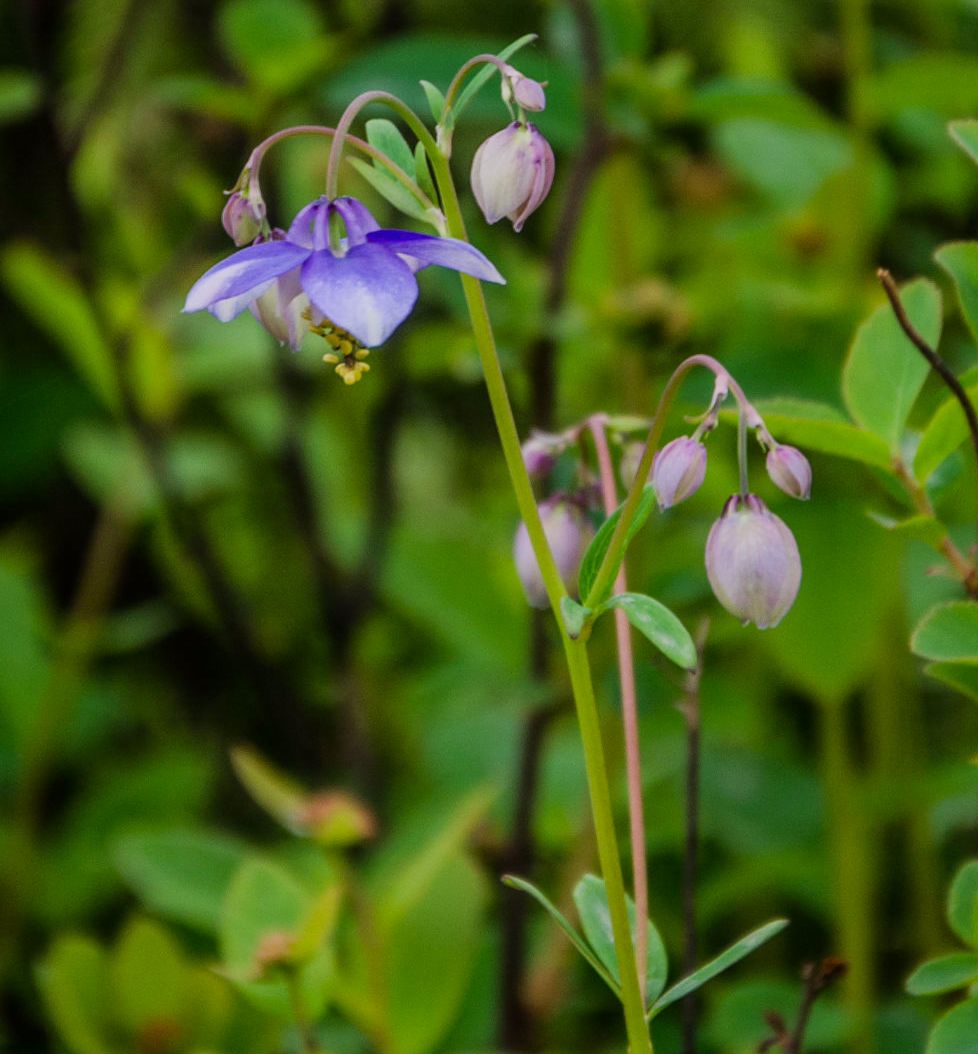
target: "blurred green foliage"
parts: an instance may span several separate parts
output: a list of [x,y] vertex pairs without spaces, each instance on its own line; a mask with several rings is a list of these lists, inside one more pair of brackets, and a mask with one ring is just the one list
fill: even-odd
[[[812,502],[790,507],[756,467],[755,488],[796,531],[805,569],[799,602],[776,631],[742,629],[710,598],[701,561],[707,531],[737,482],[729,429],[711,438],[708,483],[683,507],[652,517],[629,554],[630,584],[672,606],[690,627],[711,618],[703,681],[700,962],[774,915],[792,918],[790,929],[701,994],[703,1054],[746,1054],[767,1035],[764,1011],[795,1014],[801,964],[835,953],[851,961],[848,981],[816,1004],[807,1050],[902,1053],[929,1051],[973,1051],[976,1004],[903,994],[913,968],[972,984],[974,862],[958,874],[945,924],[943,891],[973,849],[978,822],[976,611],[933,547],[974,544],[975,468],[956,407],[898,332],[873,275],[881,263],[902,280],[909,313],[976,395],[978,125],[978,11],[963,0],[775,4],[769,0],[583,0],[475,5],[459,0],[160,0],[57,0],[0,10],[3,349],[0,355],[0,862],[0,1049],[88,1054],[298,1051],[304,1034],[336,1054],[621,1048],[613,999],[542,911],[497,880],[508,869],[533,880],[570,917],[576,880],[595,865],[579,746],[549,631],[531,623],[510,559],[515,517],[455,276],[424,273],[422,302],[355,389],[343,390],[310,345],[296,356],[277,348],[247,315],[231,324],[179,313],[187,286],[230,247],[219,223],[223,194],[260,138],[288,123],[332,122],[358,90],[387,87],[427,113],[422,78],[442,89],[465,58],[537,30],[519,68],[548,81],[548,107],[537,122],[558,153],[552,197],[518,238],[505,224],[488,230],[468,198],[469,231],[510,283],[487,292],[521,427],[563,427],[594,411],[648,415],[667,372],[694,351],[719,356],[761,406],[773,434],[810,452],[816,475]],[[672,963],[681,961],[684,731],[677,674],[636,637],[654,918]],[[279,225],[322,189],[326,155],[319,139],[284,142],[265,163],[265,194]],[[454,165],[461,183],[477,144],[508,120],[492,83],[476,97],[456,133]],[[621,777],[612,635],[601,622],[594,646],[607,743]],[[236,781],[229,751],[253,743],[272,787]],[[350,165],[343,183],[386,220],[396,216]],[[676,1008],[654,1021],[657,1052],[680,1050]],[[691,380],[684,412],[698,412],[709,390]]]

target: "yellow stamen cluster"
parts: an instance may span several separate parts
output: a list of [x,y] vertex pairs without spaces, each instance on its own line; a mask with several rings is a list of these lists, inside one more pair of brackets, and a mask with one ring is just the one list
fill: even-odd
[[337,326],[327,319],[318,324],[312,322],[311,315],[307,312],[305,316],[310,322],[311,331],[323,337],[333,351],[323,356],[323,361],[335,366],[335,371],[348,386],[357,383],[371,368],[365,361],[370,352],[351,333]]

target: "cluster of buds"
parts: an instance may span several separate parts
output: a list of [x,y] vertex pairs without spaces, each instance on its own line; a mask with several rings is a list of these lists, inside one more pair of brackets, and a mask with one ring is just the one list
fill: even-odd
[[[570,594],[575,594],[578,574],[582,558],[595,533],[592,518],[594,487],[585,466],[578,462],[575,467],[576,483],[571,489],[560,489],[543,500],[538,507],[545,535],[563,584]],[[561,455],[574,448],[581,431],[580,425],[560,433],[532,432],[522,447],[524,464],[531,479],[535,481],[544,481],[554,469]],[[542,609],[547,607],[548,599],[541,572],[525,524],[521,523],[516,532],[513,547],[514,562],[528,603],[532,607]]]
[[538,112],[545,108],[544,85],[523,75],[507,64],[502,64],[501,71],[503,100],[511,108],[515,104],[517,111],[516,120],[481,144],[474,157],[471,170],[471,188],[487,223],[493,224],[504,217],[511,219],[515,231],[520,232],[526,220],[540,205],[549,193],[554,179],[555,161],[552,148],[536,126],[526,120],[525,111]]
[[[777,625],[792,606],[800,585],[801,565],[798,547],[790,530],[747,486],[746,445],[737,447],[741,463],[741,491],[729,499],[710,532],[705,553],[707,577],[719,602],[732,614],[763,629]],[[808,460],[798,449],[778,443],[736,383],[717,362],[704,356],[699,361],[714,370],[718,379],[710,405],[692,434],[674,438],[655,453],[648,477],[660,508],[665,511],[692,496],[703,484],[707,469],[706,439],[718,425],[720,407],[731,391],[736,395],[740,408],[742,436],[751,428],[766,456],[766,468],[771,481],[789,496],[804,501],[810,496],[812,473]],[[557,495],[539,506],[544,526],[562,576],[569,590],[593,531],[581,503],[569,505],[565,495]],[[579,441],[584,426],[580,425],[559,434],[534,432],[522,447],[524,462],[531,479],[541,479],[551,472],[561,454]],[[518,571],[530,604],[545,607],[547,598],[525,527],[520,526],[514,550]],[[624,443],[618,469],[625,487],[632,488],[647,448],[640,442]],[[647,426],[647,422],[631,422],[630,431]]]

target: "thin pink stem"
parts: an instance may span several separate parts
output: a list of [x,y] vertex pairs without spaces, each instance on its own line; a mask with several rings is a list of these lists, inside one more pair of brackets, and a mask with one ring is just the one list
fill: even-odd
[[[636,909],[635,953],[639,984],[644,1001],[646,993],[646,972],[648,949],[648,884],[636,689],[630,627],[627,617],[621,609],[614,611],[626,759],[634,901]],[[618,506],[617,488],[602,415],[595,415],[587,421],[595,444],[605,514],[610,516]],[[615,581],[615,593],[626,592],[628,588],[624,560]]]

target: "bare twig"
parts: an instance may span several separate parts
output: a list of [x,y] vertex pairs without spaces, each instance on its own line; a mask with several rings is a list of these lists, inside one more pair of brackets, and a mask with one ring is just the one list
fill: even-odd
[[802,1054],[804,1039],[812,1009],[819,996],[833,983],[844,975],[848,966],[843,960],[836,957],[828,957],[817,963],[806,964],[802,971],[803,993],[794,1027],[789,1030],[782,1016],[776,1012],[770,1011],[765,1014],[765,1019],[772,1031],[772,1035],[763,1040],[757,1049],[759,1054],[764,1054],[779,1046],[784,1054]]
[[976,466],[978,466],[978,415],[963,386],[944,360],[919,332],[908,317],[900,296],[899,290],[890,272],[884,268],[878,268],[877,274],[900,326],[907,337],[921,353],[933,369],[940,377],[959,403],[965,416],[976,458]]

